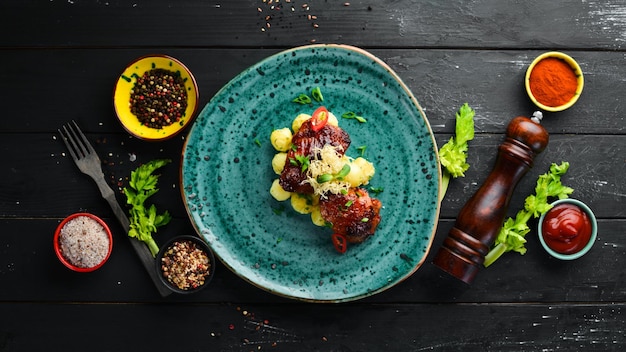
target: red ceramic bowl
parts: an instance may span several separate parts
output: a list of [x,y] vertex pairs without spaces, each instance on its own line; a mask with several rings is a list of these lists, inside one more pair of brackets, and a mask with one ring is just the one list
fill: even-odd
[[[101,267],[108,259],[112,251],[113,241],[112,235],[110,229],[104,221],[95,215],[88,213],[75,213],[64,219],[58,226],[55,232],[53,240],[53,244],[55,252],[59,260],[68,268],[77,272],[89,272],[94,271]],[[77,241],[78,238],[89,241],[90,247],[87,248]]]

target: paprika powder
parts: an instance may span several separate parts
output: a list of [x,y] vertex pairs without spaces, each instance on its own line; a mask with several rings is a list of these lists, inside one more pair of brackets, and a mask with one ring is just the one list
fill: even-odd
[[573,68],[567,62],[562,59],[554,57],[548,57],[539,61],[531,71],[529,80],[530,90],[537,101],[542,104],[551,107],[557,107],[568,103],[575,96],[578,85],[578,78]]

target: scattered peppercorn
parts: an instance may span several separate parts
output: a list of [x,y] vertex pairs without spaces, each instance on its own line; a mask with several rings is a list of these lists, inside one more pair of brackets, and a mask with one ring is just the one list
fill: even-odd
[[139,120],[142,124],[152,128],[159,129],[172,124],[181,120],[187,107],[187,93],[183,79],[179,73],[173,72],[165,69],[157,68],[148,71],[138,78],[131,92],[129,105],[131,111]]
[[210,272],[211,265],[212,265],[206,252],[200,248],[193,241],[185,240],[175,242],[165,251],[161,261],[161,267],[163,276],[174,286],[182,290],[196,289],[204,284]]

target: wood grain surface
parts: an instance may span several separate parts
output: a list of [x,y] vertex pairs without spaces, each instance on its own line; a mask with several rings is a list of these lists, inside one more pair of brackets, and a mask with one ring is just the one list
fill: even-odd
[[[197,1],[8,0],[0,2],[0,100],[3,107],[0,128],[0,351],[124,351],[128,350],[229,351],[621,351],[626,349],[626,205],[626,134],[623,110],[626,91],[626,4],[623,0],[545,1],[482,0],[477,1],[391,0],[382,1],[262,0]],[[136,58],[151,53],[169,54],[189,66],[199,84],[201,107],[224,85],[247,67],[283,50],[312,43],[342,43],[364,48],[385,61],[410,88],[426,114],[439,147],[454,133],[455,112],[466,101],[475,109],[476,138],[470,142],[467,176],[452,180],[442,206],[436,236],[426,261],[416,273],[396,286],[374,296],[344,304],[312,304],[281,298],[249,284],[219,262],[211,287],[195,295],[160,297],[92,180],[80,173],[67,153],[56,129],[72,119],[80,124],[103,161],[103,170],[121,203],[130,172],[140,164],[160,157],[177,161],[162,169],[161,191],[153,198],[158,207],[170,210],[175,219],[158,233],[158,244],[176,235],[194,233],[180,196],[179,162],[186,133],[165,142],[149,143],[130,137],[116,120],[112,104],[113,84],[126,65]],[[569,161],[570,167],[562,182],[575,190],[572,196],[590,205],[598,219],[598,241],[589,253],[575,262],[553,260],[540,246],[532,219],[526,254],[508,253],[478,275],[471,287],[451,278],[430,263],[462,207],[489,174],[508,122],[516,116],[528,116],[536,110],[524,92],[524,75],[532,59],[549,50],[563,51],[576,59],[584,72],[585,88],[577,104],[562,113],[544,113],[543,124],[550,134],[550,142],[512,196],[508,214],[514,215],[534,188],[536,179],[554,163]],[[86,276],[70,272],[56,259],[52,246],[53,231],[64,217],[76,211],[91,211],[108,221],[116,239],[112,256],[106,266]]]

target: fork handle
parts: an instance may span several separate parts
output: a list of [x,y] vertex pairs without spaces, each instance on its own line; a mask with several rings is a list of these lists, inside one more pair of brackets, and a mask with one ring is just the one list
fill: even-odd
[[[167,296],[173,292],[163,284],[159,278],[155,268],[155,260],[147,246],[136,239],[126,236],[130,241],[134,249],[162,297]],[[103,198],[108,202],[116,217],[121,224],[125,234],[128,234],[130,227],[130,222],[124,211],[117,201],[114,193],[103,177],[95,181],[96,182]]]

